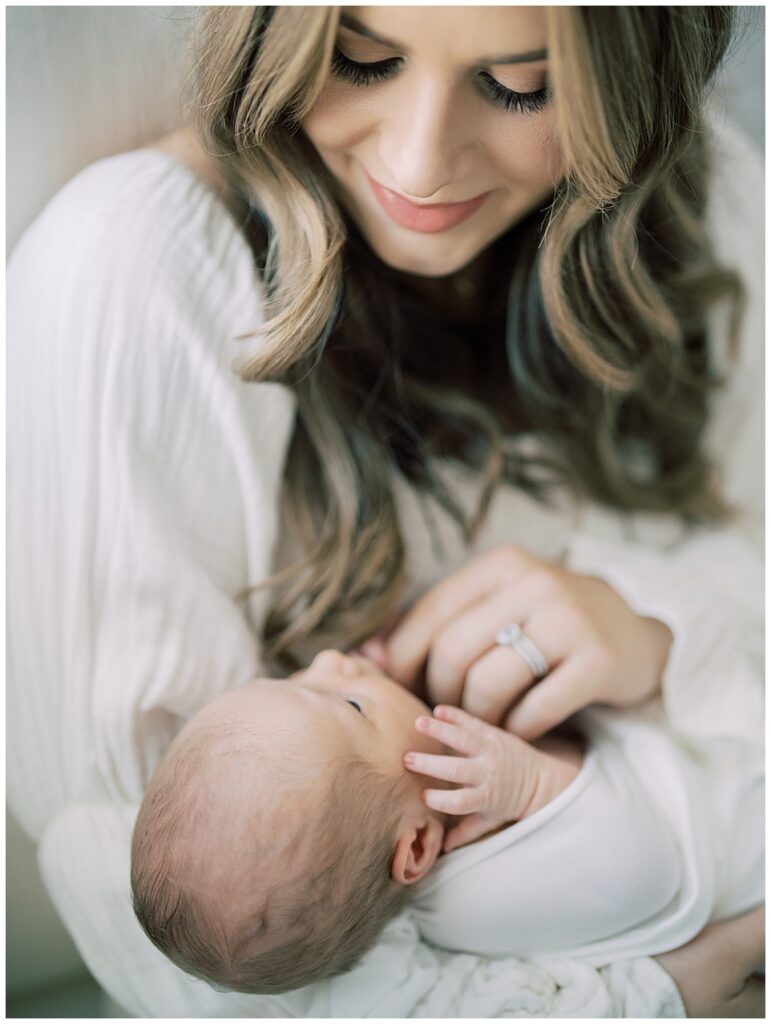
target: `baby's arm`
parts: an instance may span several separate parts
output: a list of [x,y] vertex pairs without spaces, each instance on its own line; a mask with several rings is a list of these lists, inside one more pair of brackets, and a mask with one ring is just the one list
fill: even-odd
[[568,786],[578,773],[578,765],[532,745],[513,734],[491,725],[458,708],[439,704],[434,710],[434,717],[422,716],[416,722],[417,730],[433,737],[462,756],[448,756],[411,752],[405,755],[405,766],[413,772],[458,784],[457,789],[426,789],[422,796],[429,807],[461,818],[445,833],[444,852],[466,844],[502,826],[525,818],[546,805]]

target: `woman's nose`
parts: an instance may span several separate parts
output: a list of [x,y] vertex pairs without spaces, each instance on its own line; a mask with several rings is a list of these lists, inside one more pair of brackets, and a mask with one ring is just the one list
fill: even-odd
[[408,198],[441,202],[472,198],[452,194],[452,184],[467,176],[466,160],[471,141],[462,114],[458,108],[449,85],[438,82],[424,82],[417,92],[406,95],[396,103],[387,121],[381,124],[380,157],[385,168],[390,172],[391,180],[385,185],[397,188]]

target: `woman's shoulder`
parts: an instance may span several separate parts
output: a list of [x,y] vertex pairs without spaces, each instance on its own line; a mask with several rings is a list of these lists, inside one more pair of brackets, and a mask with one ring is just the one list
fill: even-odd
[[154,226],[153,236],[170,242],[181,234],[188,234],[202,222],[186,215],[201,209],[211,211],[210,219],[226,222],[228,214],[217,193],[184,163],[160,147],[150,146],[98,159],[80,170],[53,195],[27,229],[19,244],[44,234],[55,244],[60,234],[72,242],[85,231],[107,235],[124,231],[129,223],[136,226],[124,241],[131,242],[137,235],[137,227]]
[[141,152],[156,152],[164,154],[191,174],[202,184],[209,188],[226,205],[232,200],[231,189],[221,168],[214,157],[207,153],[191,128],[183,127],[158,138],[149,143]]
[[263,294],[253,254],[226,200],[221,181],[193,160],[190,149],[183,153],[179,141],[167,138],[158,144],[102,158],[82,169],[53,196],[25,232],[10,257],[9,274],[14,290],[68,298],[77,292],[92,309],[135,297],[141,298],[132,316],[143,316],[141,296],[154,295],[153,309],[190,306],[206,307],[223,322],[232,323],[232,334],[253,329],[261,317]]

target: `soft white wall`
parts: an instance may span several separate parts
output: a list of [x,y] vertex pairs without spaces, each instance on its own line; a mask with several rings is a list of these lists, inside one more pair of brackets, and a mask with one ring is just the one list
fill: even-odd
[[[188,7],[8,7],[6,11],[7,69],[7,252],[49,197],[77,171],[95,159],[137,146],[174,127],[179,121],[178,91],[189,64],[185,47],[195,8]],[[10,991],[39,985],[84,968],[42,887],[33,846],[11,818],[7,827],[7,984]],[[763,146],[764,106],[764,7],[744,7],[739,10],[747,31],[730,57],[717,89],[725,110]]]
[[765,8],[760,6],[739,6],[737,12],[740,30],[735,43],[725,60],[717,85],[717,92],[725,106],[728,117],[740,126],[753,138],[760,150],[764,152],[765,132]]
[[7,156],[7,222],[6,253],[10,251],[21,232],[52,194],[83,167],[101,157],[135,147],[176,126],[180,122],[179,93],[189,62],[185,51],[195,7],[50,7],[10,7],[6,8]]

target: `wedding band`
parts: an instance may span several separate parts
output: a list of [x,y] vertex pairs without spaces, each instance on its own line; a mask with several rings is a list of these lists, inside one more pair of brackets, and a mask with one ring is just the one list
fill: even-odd
[[515,623],[509,623],[503,627],[496,633],[495,640],[498,645],[509,647],[518,653],[530,669],[536,681],[548,674],[549,666],[542,653],[535,643],[526,636],[519,625]]

